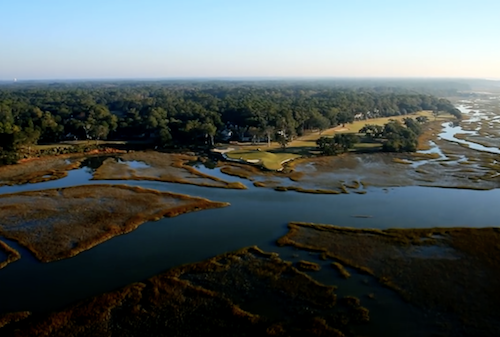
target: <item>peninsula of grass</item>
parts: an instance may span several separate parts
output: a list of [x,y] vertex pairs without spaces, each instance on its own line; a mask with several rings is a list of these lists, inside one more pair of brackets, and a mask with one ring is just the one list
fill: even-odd
[[122,185],[88,185],[67,188],[0,195],[0,236],[16,241],[28,249],[43,263],[71,257],[114,237],[132,231],[145,222],[158,220],[163,217],[172,217],[189,212],[213,208],[225,207],[229,203],[215,202],[201,198]]
[[302,271],[318,271],[322,268],[321,267],[320,265],[316,263],[303,260],[299,260],[301,261],[296,262],[296,268]]
[[288,161],[301,157],[300,155],[292,153],[285,152],[279,153],[274,153],[266,151],[250,150],[246,150],[242,151],[233,151],[226,153],[227,157],[231,159],[254,164],[259,165],[268,170],[276,171],[283,169],[283,164]]
[[0,316],[0,329],[9,324],[12,324],[20,321],[26,318],[31,315],[31,313],[26,311],[25,312],[21,312],[9,313],[1,315]]
[[[450,335],[494,335],[500,331],[500,308],[498,304],[500,300],[500,256],[499,252],[500,228],[438,228],[416,229],[391,229],[385,230],[361,229],[302,223],[290,223],[289,233],[278,240],[278,245],[288,245],[298,248],[322,253],[344,265],[375,276],[381,284],[395,290],[406,300],[424,309],[451,330],[445,332]],[[452,324],[459,321],[463,324]]]
[[343,265],[337,262],[332,262],[332,267],[336,269],[342,277],[347,279],[347,278],[351,277],[351,274],[347,271]]
[[[4,241],[0,241],[0,270],[1,269],[5,267],[10,263],[14,262],[21,258],[21,257],[20,253],[16,250],[7,245]],[[3,255],[5,255],[5,259],[2,260],[1,257]]]
[[69,171],[80,167],[81,162],[81,158],[71,158],[71,156],[67,156],[63,157],[47,157],[35,158],[29,161],[17,164],[4,166],[0,167],[0,186],[5,185],[17,185],[31,183],[36,183],[59,179],[66,177]]
[[139,283],[135,283],[112,292],[106,293],[73,305],[61,311],[48,314],[35,313],[17,322],[7,319],[17,317],[5,315],[7,323],[0,330],[1,337],[24,336],[155,336],[206,336],[208,331],[212,336],[329,336],[338,337],[351,335],[351,328],[359,324],[367,324],[368,310],[360,305],[360,301],[342,299],[338,305],[334,287],[322,285],[304,273],[299,271],[288,262],[279,259],[276,254],[267,254],[254,247],[231,253],[227,253],[202,262],[178,267]]
[[[119,161],[113,157],[108,159],[94,172],[93,180],[146,180],[167,182],[185,184],[190,184],[199,186],[235,189],[246,189],[246,186],[239,182],[227,182],[215,177],[200,172],[186,163],[196,161],[197,157],[184,154],[163,153],[154,151],[140,151],[136,152],[131,152],[120,156]],[[133,168],[126,163],[131,161],[135,161],[144,163],[146,167]]]

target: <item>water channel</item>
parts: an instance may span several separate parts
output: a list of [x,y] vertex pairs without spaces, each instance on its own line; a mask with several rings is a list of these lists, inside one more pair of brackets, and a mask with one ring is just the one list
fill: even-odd
[[[203,197],[218,201],[226,201],[232,203],[229,207],[192,213],[143,224],[136,230],[128,234],[116,237],[70,259],[48,263],[40,263],[27,250],[13,242],[5,240],[9,245],[20,251],[23,257],[0,271],[0,312],[56,310],[81,299],[115,289],[133,282],[141,281],[177,265],[199,261],[229,251],[257,244],[262,250],[279,252],[284,258],[292,259],[292,248],[277,248],[275,241],[287,232],[287,223],[293,221],[322,223],[361,228],[378,228],[469,227],[499,226],[500,212],[498,205],[500,190],[480,191],[409,186],[388,189],[369,187],[367,194],[316,195],[293,192],[278,192],[271,189],[254,187],[249,181],[223,174],[218,168],[199,167],[203,172],[231,181],[240,181],[247,186],[248,190],[234,190],[147,181],[91,181],[92,170],[89,166],[72,171],[63,179],[35,184],[0,187],[0,194],[90,184],[124,184]],[[338,291],[360,292],[361,286],[338,280],[345,283]],[[457,129],[450,129],[445,125],[441,136],[464,132]],[[384,310],[395,303],[389,301]],[[363,214],[370,217],[355,217]]]

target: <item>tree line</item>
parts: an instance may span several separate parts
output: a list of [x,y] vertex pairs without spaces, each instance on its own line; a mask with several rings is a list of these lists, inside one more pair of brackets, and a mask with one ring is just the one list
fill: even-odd
[[351,122],[357,119],[405,115],[422,110],[444,111],[460,118],[460,112],[447,100],[431,95],[388,88],[367,88],[328,86],[323,84],[276,82],[265,83],[210,81],[204,82],[157,82],[45,84],[0,85],[0,145],[4,161],[14,161],[16,149],[34,144],[59,142],[66,140],[101,140],[105,139],[124,140],[149,140],[152,145],[160,147],[181,146],[202,144],[211,146],[220,141],[251,139],[288,140],[309,130],[323,130],[329,127]]

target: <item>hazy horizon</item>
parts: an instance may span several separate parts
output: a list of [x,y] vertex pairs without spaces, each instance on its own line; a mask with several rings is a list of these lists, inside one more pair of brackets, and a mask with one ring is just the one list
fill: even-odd
[[468,81],[472,80],[489,81],[500,81],[500,78],[486,78],[464,77],[365,77],[361,76],[357,77],[313,77],[305,76],[301,77],[297,76],[268,77],[264,76],[253,76],[211,77],[187,77],[124,77],[94,78],[90,77],[74,78],[22,78],[0,79],[0,82],[38,82],[59,81],[63,82],[94,81],[154,81],[183,81],[188,80],[199,81],[284,81],[288,80],[299,81],[326,81],[331,80],[340,81],[344,80],[349,81],[354,80],[365,81],[406,81],[462,81],[460,80]]
[[200,0],[174,1],[145,0],[141,2],[109,0],[104,3],[95,0],[74,2],[56,0],[49,3],[31,0],[1,3],[0,38],[2,49],[0,56],[0,80],[135,80],[267,78],[276,79],[336,79],[343,78],[366,79],[500,79],[500,47],[495,43],[500,24],[496,17],[500,10],[500,2],[492,0],[465,1],[424,1],[408,3],[393,0],[340,2],[320,0],[310,2],[277,0],[270,2],[261,0],[245,3],[224,0],[204,1]]

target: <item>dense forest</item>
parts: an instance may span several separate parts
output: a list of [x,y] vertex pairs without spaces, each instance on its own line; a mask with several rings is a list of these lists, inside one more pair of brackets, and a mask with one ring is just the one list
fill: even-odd
[[420,110],[428,110],[448,112],[460,119],[460,112],[447,100],[406,88],[342,86],[311,82],[254,82],[208,81],[193,82],[185,81],[158,82],[33,83],[4,85],[0,86],[0,145],[4,161],[15,160],[16,149],[23,146],[72,140],[148,140],[153,146],[164,147],[204,144],[212,147],[216,142],[261,138],[270,140],[282,137],[290,139],[312,129],[319,130],[360,119],[368,119],[383,116],[407,115]]

